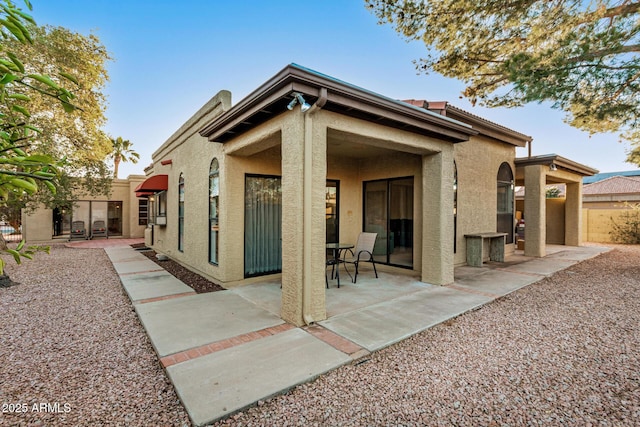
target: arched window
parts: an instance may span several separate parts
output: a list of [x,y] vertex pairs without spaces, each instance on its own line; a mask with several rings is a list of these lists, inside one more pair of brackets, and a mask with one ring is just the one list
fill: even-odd
[[215,157],[210,164],[209,179],[209,262],[218,265],[218,250],[219,216],[219,165],[218,161]]
[[454,174],[453,183],[453,209],[454,231],[454,254],[457,250],[457,210],[458,188],[458,181],[457,166],[454,160],[453,169]]
[[513,243],[514,233],[514,185],[512,169],[508,163],[503,162],[500,166],[497,177],[497,232],[502,232],[507,233],[506,239],[506,243]]
[[178,204],[178,250],[183,253],[184,249],[184,195],[185,190],[184,179],[182,172],[179,177],[178,190],[178,197],[179,195]]

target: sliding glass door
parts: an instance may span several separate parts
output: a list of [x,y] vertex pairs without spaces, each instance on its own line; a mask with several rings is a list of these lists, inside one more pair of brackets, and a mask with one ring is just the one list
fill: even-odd
[[374,251],[374,256],[377,262],[412,268],[413,264],[413,189],[414,181],[413,177],[364,182],[364,232],[374,232],[378,234]]
[[244,276],[249,277],[280,272],[282,267],[282,243],[281,239],[282,221],[282,209],[281,178],[270,176],[247,176],[245,178],[245,199]]

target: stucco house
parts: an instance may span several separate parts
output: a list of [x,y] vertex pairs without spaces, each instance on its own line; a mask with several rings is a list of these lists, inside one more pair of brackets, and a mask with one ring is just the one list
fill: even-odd
[[135,238],[143,237],[148,222],[148,199],[136,197],[134,190],[139,185],[147,178],[142,175],[130,175],[125,179],[113,179],[111,185],[111,193],[107,196],[94,196],[87,194],[78,194],[75,202],[69,204],[68,209],[48,209],[43,207],[35,210],[24,210],[22,214],[22,222],[23,236],[29,243],[49,242],[53,240],[69,240],[71,227],[74,221],[82,221],[87,231],[87,237],[91,236],[91,227],[95,221],[105,221],[108,237]]
[[411,272],[425,282],[442,285],[453,282],[454,266],[466,264],[466,233],[505,232],[506,252],[514,252],[514,185],[527,185],[526,212],[531,218],[532,236],[526,250],[532,256],[544,256],[544,187],[548,181],[567,181],[567,244],[580,245],[580,202],[582,177],[593,172],[565,159],[550,159],[560,167],[549,168],[549,158],[515,159],[515,149],[529,143],[532,138],[442,102],[398,101],[292,63],[233,106],[229,91],[219,92],[153,153],[153,163],[146,169],[147,179],[134,189],[138,197],[149,200],[151,217],[145,233],[146,244],[187,267],[229,288],[266,276],[278,275],[282,284],[282,319],[298,326],[326,319],[325,296],[326,242],[355,242],[361,231],[378,232],[375,254],[377,264],[386,271]]

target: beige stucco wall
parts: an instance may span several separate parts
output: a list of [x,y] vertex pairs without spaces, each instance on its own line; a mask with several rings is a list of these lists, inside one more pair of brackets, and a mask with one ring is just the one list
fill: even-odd
[[[78,218],[89,218],[88,204],[86,201],[100,202],[113,201],[122,201],[122,238],[138,238],[144,236],[145,225],[139,225],[138,218],[138,201],[133,190],[146,178],[142,175],[131,175],[124,179],[114,179],[111,184],[111,191],[108,196],[102,195],[95,196],[81,192],[76,195],[78,201],[73,209]],[[53,211],[42,206],[34,210],[24,211],[22,217],[22,222],[24,233],[24,237],[29,242],[42,242],[51,240],[53,231]],[[96,204],[100,209],[105,210],[106,206]],[[84,224],[90,231],[91,224]],[[104,217],[99,219],[107,220],[105,211]]]
[[[458,178],[456,252],[454,258],[455,265],[462,265],[466,263],[466,249],[465,234],[496,231],[497,225],[497,176],[500,165],[505,161],[509,164],[515,178],[515,147],[511,145],[493,141],[481,136],[474,136],[468,141],[454,145],[454,158],[456,163]],[[505,250],[507,254],[513,252],[515,248],[513,244],[507,244]]]
[[39,242],[50,241],[52,237],[53,223],[53,211],[42,206],[34,210],[22,210],[22,221],[23,239],[30,243],[35,243]]
[[614,222],[620,224],[624,223],[623,215],[630,210],[629,208],[613,209],[589,208],[582,208],[582,215],[583,219],[582,224],[582,241],[605,243],[612,243],[611,232],[613,228],[612,226]]
[[[221,251],[219,265],[210,264],[208,260],[209,222],[209,169],[213,159],[218,158],[220,177],[224,176],[226,170],[225,157],[222,144],[212,143],[197,133],[201,128],[228,109],[231,104],[231,94],[227,91],[221,91],[202,107],[153,154],[153,167],[148,170],[148,175],[168,174],[168,183],[166,211],[167,226],[153,225],[153,247],[157,252],[166,254],[176,261],[189,268],[206,276],[220,280],[225,278],[224,266],[228,265],[228,254]],[[185,211],[184,234],[184,252],[178,251],[178,184],[181,174],[184,180],[185,186],[184,203]],[[224,222],[229,214],[234,213],[225,210],[224,203],[227,198],[226,189],[223,185],[220,190],[220,201],[222,208],[220,212],[220,228],[225,229]],[[230,239],[229,233],[220,233],[219,245],[225,247],[225,239]],[[150,240],[150,231],[146,231],[147,244]],[[232,238],[239,238],[236,234]]]
[[554,244],[565,245],[565,204],[566,200],[563,198],[550,198],[546,200],[546,244]]

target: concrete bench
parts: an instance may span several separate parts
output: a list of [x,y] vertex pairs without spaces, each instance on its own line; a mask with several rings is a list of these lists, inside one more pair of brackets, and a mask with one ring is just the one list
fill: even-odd
[[466,234],[466,258],[468,266],[482,267],[484,256],[484,241],[489,240],[489,261],[504,262],[505,252],[505,238],[508,233],[490,232],[484,233]]

